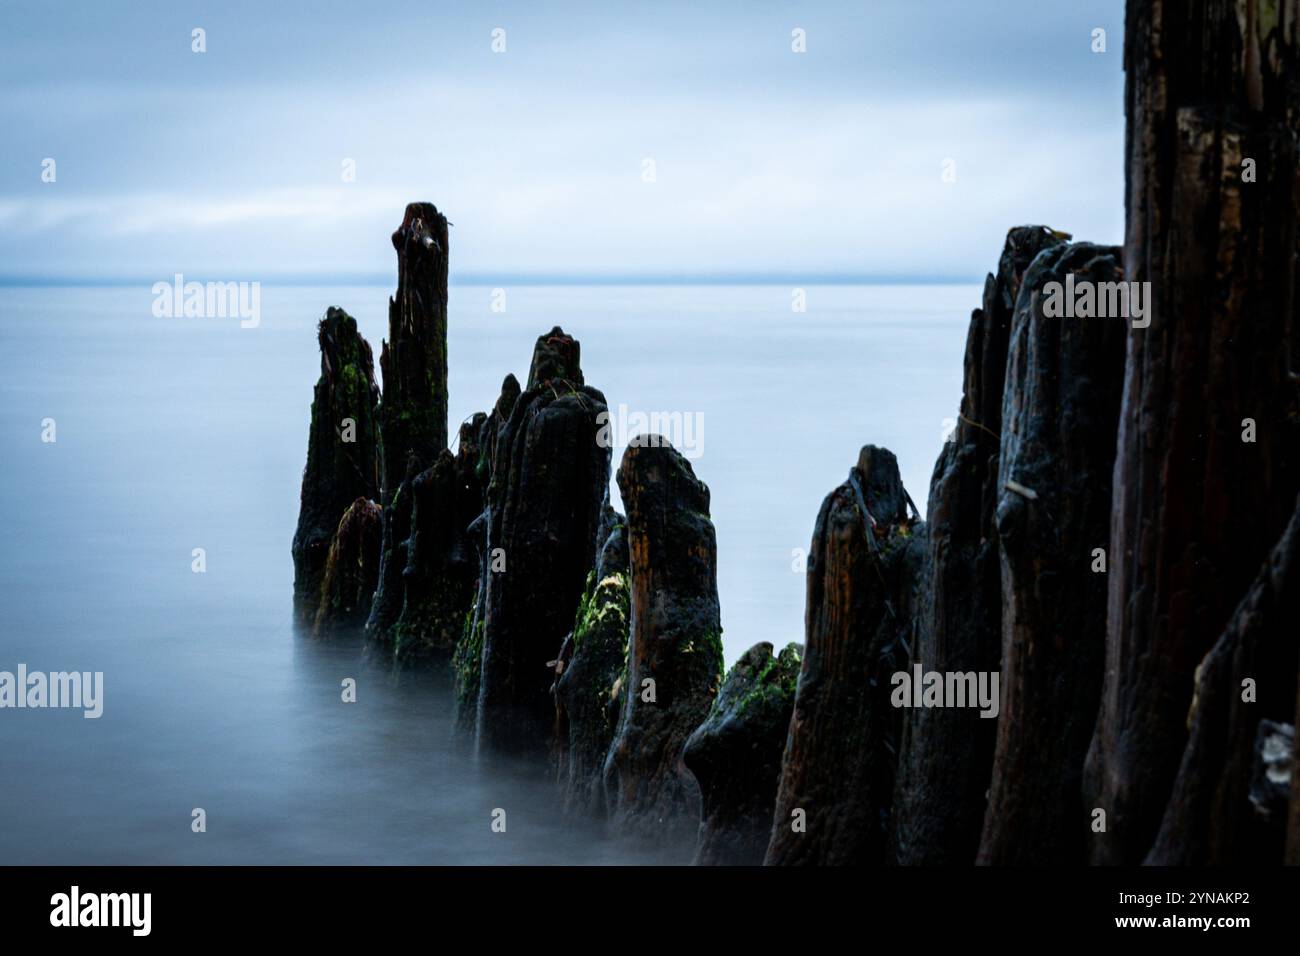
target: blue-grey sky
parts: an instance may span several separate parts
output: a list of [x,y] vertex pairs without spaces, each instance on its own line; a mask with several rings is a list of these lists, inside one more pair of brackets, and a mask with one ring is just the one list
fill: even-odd
[[[408,199],[432,200],[452,219],[452,274],[463,279],[515,276],[750,276],[977,277],[993,266],[1008,226],[1039,221],[1095,241],[1120,242],[1123,228],[1122,0],[858,0],[854,2],[393,2],[113,2],[0,4],[0,275],[89,279],[169,276],[176,271],[223,279],[383,276],[394,270],[390,236]],[[1092,52],[1094,28],[1106,29],[1106,53]],[[195,27],[206,31],[206,53],[191,52]],[[806,53],[791,52],[794,29],[806,31]],[[56,160],[57,181],[41,182],[45,158]],[[495,28],[505,30],[505,53],[491,50]],[[345,159],[355,160],[356,182],[342,182]],[[943,182],[944,161],[953,160],[956,182]],[[645,160],[654,160],[655,183],[644,182]]]

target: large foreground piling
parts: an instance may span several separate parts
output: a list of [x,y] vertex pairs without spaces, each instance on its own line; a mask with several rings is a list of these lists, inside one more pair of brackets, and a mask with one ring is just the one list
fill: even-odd
[[[1131,329],[1115,471],[1107,647],[1102,705],[1084,782],[1087,806],[1105,814],[1106,828],[1090,841],[1094,863],[1140,863],[1156,838],[1183,755],[1197,667],[1224,630],[1290,518],[1300,484],[1300,415],[1295,384],[1300,306],[1300,188],[1296,118],[1300,113],[1300,0],[1129,0],[1125,28],[1127,216],[1124,274],[1130,282],[1149,283],[1150,311]],[[1270,640],[1295,640],[1279,630]]]

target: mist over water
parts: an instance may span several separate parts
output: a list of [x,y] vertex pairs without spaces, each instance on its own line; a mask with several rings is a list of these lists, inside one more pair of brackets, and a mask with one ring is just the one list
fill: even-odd
[[[104,716],[87,721],[79,710],[0,710],[0,864],[263,863],[588,863],[687,862],[690,848],[646,850],[612,839],[598,822],[566,819],[559,811],[556,788],[539,768],[476,762],[452,736],[450,692],[425,673],[395,678],[363,660],[359,641],[316,642],[295,635],[291,622],[291,556],[313,385],[320,370],[314,327],[329,304],[349,310],[378,354],[387,319],[387,287],[263,287],[260,326],[241,330],[238,319],[155,319],[146,283],[138,288],[0,288],[0,449],[0,499],[7,505],[0,547],[0,669],[104,671]],[[922,508],[944,424],[958,409],[966,322],[981,293],[977,286],[809,287],[807,313],[792,313],[786,286],[522,287],[508,289],[507,312],[491,312],[491,288],[452,287],[449,340],[451,432],[475,411],[490,409],[507,371],[525,379],[534,339],[557,323],[581,341],[585,377],[615,407],[702,415],[702,452],[691,464],[712,492],[726,658],[729,664],[754,642],[803,640],[804,576],[792,570],[793,549],[807,549],[818,507],[869,441],[895,450],[910,494]],[[206,549],[207,573],[191,573],[191,549]],[[207,811],[207,833],[191,833],[191,809]],[[344,677],[357,679],[357,703],[339,699]],[[491,812],[507,810],[507,833],[491,833]],[[56,421],[57,443],[40,441],[44,418]]]

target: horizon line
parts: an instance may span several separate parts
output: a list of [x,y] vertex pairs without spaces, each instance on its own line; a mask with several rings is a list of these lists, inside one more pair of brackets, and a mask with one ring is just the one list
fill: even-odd
[[[725,272],[711,273],[559,273],[551,274],[462,272],[449,276],[449,286],[612,286],[807,285],[955,285],[982,284],[985,276],[974,277],[914,274]],[[192,273],[190,281],[256,281],[267,285],[296,286],[383,286],[396,284],[396,273],[279,273],[257,278],[233,279],[230,274],[244,270],[223,270],[219,279],[208,271]],[[176,273],[165,276],[70,276],[27,274],[0,274],[0,287],[105,287],[152,286],[158,282],[172,282]]]

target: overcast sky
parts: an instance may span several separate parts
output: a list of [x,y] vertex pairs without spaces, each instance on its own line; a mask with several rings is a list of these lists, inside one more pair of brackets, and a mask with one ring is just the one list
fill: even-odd
[[[490,3],[106,2],[0,5],[0,275],[82,278],[154,277],[180,272],[220,279],[387,276],[395,269],[389,238],[408,199],[432,200],[452,219],[452,274],[462,279],[520,276],[824,276],[975,279],[994,266],[1007,227],[1041,221],[1085,239],[1119,243],[1123,225],[1122,0],[860,0],[853,2]],[[195,27],[206,30],[206,53],[191,52]],[[1093,29],[1106,29],[1106,53],[1093,53]],[[56,160],[57,182],[41,182],[45,158]],[[791,32],[805,30],[807,53],[793,53]],[[493,29],[505,30],[505,53],[492,52]],[[342,182],[345,159],[355,160],[356,182]],[[953,160],[956,182],[943,182],[944,161]],[[643,181],[651,159],[656,182]]]

